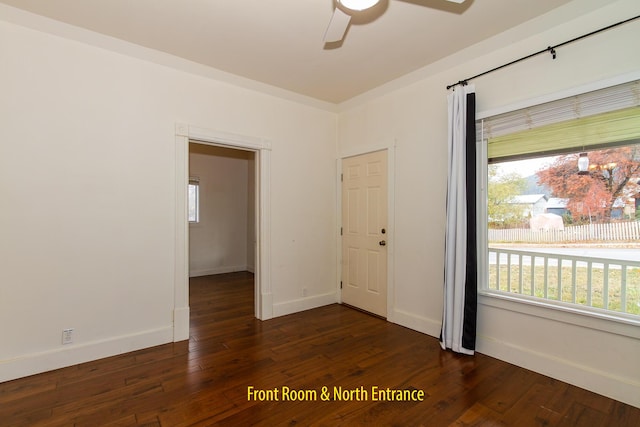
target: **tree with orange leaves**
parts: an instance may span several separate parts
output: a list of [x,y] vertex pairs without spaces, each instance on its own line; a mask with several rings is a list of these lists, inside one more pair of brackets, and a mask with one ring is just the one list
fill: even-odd
[[638,182],[640,178],[640,144],[596,150],[588,152],[589,164],[588,173],[578,174],[578,161],[579,155],[575,153],[559,156],[555,160],[549,167],[537,172],[538,182],[550,188],[554,197],[569,198],[568,209],[574,217],[591,218],[601,219],[607,223],[611,220],[614,204],[618,198],[628,198],[633,194],[637,194],[640,189]]

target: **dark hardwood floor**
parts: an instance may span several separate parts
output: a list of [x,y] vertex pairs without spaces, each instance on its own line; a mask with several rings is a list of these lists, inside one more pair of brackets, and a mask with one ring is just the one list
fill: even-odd
[[[253,276],[246,272],[191,279],[191,339],[187,342],[168,344],[0,384],[0,426],[210,426],[283,425],[414,426],[640,426],[640,410],[567,384],[479,354],[469,357],[441,351],[436,339],[337,304],[261,322],[253,318]],[[375,387],[425,393],[422,401],[375,401],[371,388]],[[259,394],[276,389],[280,400],[254,401],[248,398],[249,386]],[[309,393],[308,400],[286,401],[281,398],[285,388]],[[334,386],[353,391],[350,400],[338,400],[333,394]],[[330,400],[324,401],[321,394],[323,385],[328,388]]]

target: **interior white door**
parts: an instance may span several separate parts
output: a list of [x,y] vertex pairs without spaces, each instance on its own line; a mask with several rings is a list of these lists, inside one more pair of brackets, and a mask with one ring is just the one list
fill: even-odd
[[342,302],[383,317],[387,315],[387,222],[388,218],[387,195],[387,151],[385,150],[343,159],[342,167]]

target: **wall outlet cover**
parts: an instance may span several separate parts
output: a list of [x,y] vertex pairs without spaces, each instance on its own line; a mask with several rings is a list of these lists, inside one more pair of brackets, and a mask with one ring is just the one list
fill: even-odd
[[63,330],[62,335],[62,344],[64,345],[73,343],[73,335],[74,329],[70,328],[72,329],[67,329]]

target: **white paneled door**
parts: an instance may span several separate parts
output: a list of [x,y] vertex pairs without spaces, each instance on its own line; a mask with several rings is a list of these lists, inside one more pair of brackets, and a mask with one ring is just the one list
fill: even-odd
[[386,318],[387,310],[387,242],[388,238],[387,223],[388,218],[387,201],[387,151],[385,150],[343,159],[342,170],[342,302]]

